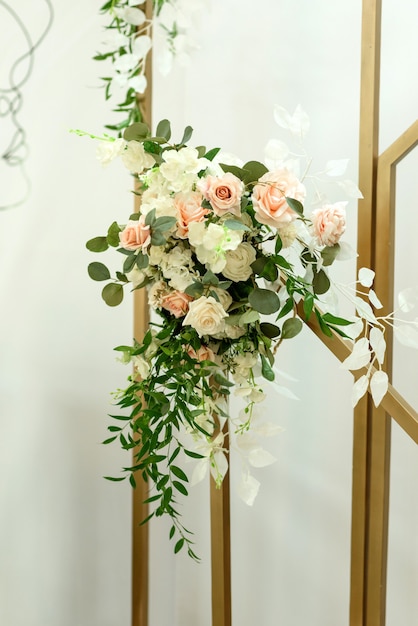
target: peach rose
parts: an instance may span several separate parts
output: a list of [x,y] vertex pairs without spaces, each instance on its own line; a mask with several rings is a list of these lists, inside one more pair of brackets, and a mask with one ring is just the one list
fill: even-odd
[[291,222],[296,219],[297,215],[286,202],[287,197],[303,202],[306,194],[305,188],[290,170],[283,167],[272,172],[268,172],[262,176],[254,187],[252,196],[254,209],[259,223],[268,225],[277,228],[281,227]]
[[188,194],[181,193],[177,195],[174,201],[178,213],[177,236],[181,238],[186,238],[188,234],[188,227],[191,222],[200,222],[204,220],[209,211],[201,206],[203,198],[199,192],[192,192]]
[[151,241],[150,225],[145,225],[145,217],[141,216],[139,220],[129,220],[123,231],[119,232],[119,236],[121,247],[127,250],[136,250],[142,247],[142,251],[144,254]]
[[327,204],[312,212],[312,220],[313,232],[320,245],[331,246],[337,244],[345,230],[346,224],[346,214],[345,207],[348,202],[339,202],[332,204]]
[[210,175],[201,180],[199,187],[205,197],[210,203],[216,215],[221,216],[228,212],[240,217],[241,211],[241,197],[244,190],[244,186],[241,180],[231,173],[227,173],[220,177]]
[[175,290],[169,293],[162,296],[161,301],[161,307],[167,310],[177,318],[179,318],[185,315],[189,309],[189,302],[193,299],[185,293]]
[[214,362],[216,357],[213,351],[207,346],[201,345],[197,352],[192,346],[188,346],[186,350],[187,354],[192,358],[201,362],[206,360]]

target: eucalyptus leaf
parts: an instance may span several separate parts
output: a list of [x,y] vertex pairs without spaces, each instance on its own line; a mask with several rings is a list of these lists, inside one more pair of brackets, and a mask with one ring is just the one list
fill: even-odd
[[276,312],[280,307],[280,301],[276,293],[270,290],[256,287],[249,295],[248,300],[253,309],[267,315]]
[[193,128],[190,126],[186,126],[185,130],[184,131],[182,139],[180,143],[182,144],[186,144],[190,139],[192,136],[193,132]]
[[262,333],[262,334],[271,339],[280,336],[281,332],[280,328],[273,324],[265,322],[264,322],[260,324],[260,329]]
[[104,264],[97,262],[93,262],[88,265],[88,273],[91,278],[96,281],[101,281],[110,279],[110,273],[108,269]]
[[260,317],[259,312],[251,309],[250,309],[240,316],[238,324],[241,326],[259,321]]
[[117,306],[122,302],[123,298],[123,288],[121,284],[115,283],[111,283],[106,285],[102,291],[102,297],[108,306]]
[[107,250],[109,246],[108,242],[106,237],[96,237],[94,238],[89,240],[86,244],[87,249],[91,251],[92,252],[102,252]]
[[220,163],[220,166],[225,173],[229,172],[233,174],[241,180],[245,180],[244,179],[247,174],[246,170],[237,166]]
[[147,268],[149,263],[149,259],[147,255],[145,255],[140,252],[136,255],[136,264],[137,268],[141,270]]
[[220,148],[214,148],[208,151],[209,152],[204,153],[204,157],[209,160],[212,161],[215,156],[220,152]]
[[334,261],[338,255],[338,254],[340,250],[340,245],[338,244],[333,245],[335,246],[325,246],[321,252],[321,256],[323,260],[323,265],[326,266],[330,266]]
[[241,222],[237,220],[231,219],[229,219],[224,222],[224,226],[231,230],[236,230],[249,231],[250,233],[251,229],[250,228]]
[[262,374],[265,379],[270,381],[274,381],[275,377],[274,371],[273,370],[269,362],[265,356],[261,354],[261,356]]
[[330,281],[328,277],[324,271],[320,269],[320,271],[315,273],[313,277],[312,284],[314,291],[315,295],[321,295],[325,293],[329,290],[330,285]]
[[302,203],[297,200],[292,198],[286,197],[286,201],[290,208],[300,215],[303,215],[303,207]]
[[291,318],[286,320],[283,324],[282,331],[282,339],[289,339],[294,337],[300,333],[302,329],[303,325],[302,321],[298,318]]
[[110,246],[115,247],[119,246],[120,244],[119,234],[121,230],[120,226],[118,225],[116,221],[114,221],[111,225],[108,230],[107,237],[107,241]]
[[263,164],[257,161],[248,161],[243,167],[245,174],[243,179],[246,184],[250,183],[255,184],[264,174],[268,172],[268,168]]
[[202,283],[194,282],[185,289],[184,293],[194,298],[198,298],[199,297],[203,294],[204,288],[203,284]]
[[142,141],[149,136],[149,128],[145,123],[141,122],[135,122],[124,131],[123,138],[127,141],[135,140],[138,141]]
[[167,142],[170,140],[171,136],[171,125],[169,121],[170,120],[164,119],[158,123],[156,130],[156,135],[159,137],[164,137],[164,138]]
[[176,217],[163,216],[156,219],[152,226],[153,230],[153,231],[158,230],[162,232],[164,232],[168,230],[173,226],[174,226],[176,222]]

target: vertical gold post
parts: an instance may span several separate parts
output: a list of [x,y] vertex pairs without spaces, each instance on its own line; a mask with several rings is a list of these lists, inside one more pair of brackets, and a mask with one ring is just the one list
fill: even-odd
[[[211,538],[211,565],[212,587],[212,626],[231,626],[231,567],[230,544],[230,479],[228,470],[221,487],[217,490],[214,480],[210,479]],[[228,439],[227,423],[224,428],[225,439]]]
[[[359,183],[364,197],[359,203],[358,236],[358,267],[374,267],[374,236],[376,201],[376,177],[378,153],[380,64],[381,10],[381,0],[363,0],[362,23],[360,118]],[[350,626],[366,626],[368,595],[368,570],[370,531],[369,524],[371,485],[372,439],[378,433],[372,431],[372,404],[368,396],[360,401],[354,413],[352,509],[351,558]],[[373,456],[374,460],[381,454],[375,449]],[[384,491],[386,486],[381,485]]]
[[[148,516],[148,505],[142,503],[148,496],[147,490],[149,486],[138,476],[137,485],[132,494],[132,580],[131,609],[131,626],[148,626],[149,565],[149,531],[148,524],[141,526],[140,522]],[[135,290],[134,295],[134,319],[133,330],[135,338],[140,341],[147,331],[149,323],[149,307],[145,290]],[[152,114],[152,56],[150,51],[147,56],[145,72],[147,79],[148,86],[144,97],[137,97],[145,121],[151,126]],[[152,0],[147,0],[145,10],[148,20],[152,15],[153,11]],[[140,203],[140,198],[135,195],[135,211],[139,211]],[[134,449],[134,455],[138,451]]]

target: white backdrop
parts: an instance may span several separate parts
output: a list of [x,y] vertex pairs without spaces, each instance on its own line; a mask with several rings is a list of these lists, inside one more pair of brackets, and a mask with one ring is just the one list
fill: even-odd
[[[94,159],[94,143],[67,133],[74,126],[99,133],[110,119],[109,108],[97,87],[102,68],[90,59],[101,39],[97,2],[54,0],[55,20],[52,30],[36,54],[34,72],[24,91],[22,118],[32,151],[26,167],[32,182],[32,195],[22,207],[0,214],[0,624],[7,626],[128,626],[130,586],[130,489],[101,480],[127,461],[116,448],[101,446],[111,406],[109,392],[123,385],[127,372],[115,360],[112,347],[131,340],[131,303],[110,310],[99,300],[100,285],[90,282],[85,269],[91,258],[83,242],[103,232],[114,218],[123,222],[131,208],[130,179],[117,165],[103,171]],[[249,509],[232,492],[233,625],[333,626],[348,624],[352,418],[350,407],[351,377],[307,330],[279,351],[279,368],[298,379],[299,402],[288,401],[269,388],[267,411],[285,430],[268,444],[278,463],[256,473],[262,485],[254,507]],[[319,165],[332,158],[350,158],[349,177],[357,177],[361,2],[261,0],[257,3],[212,0],[198,27],[199,46],[188,68],[178,68],[167,78],[154,75],[154,121],[169,117],[178,136],[187,123],[195,127],[195,145],[220,146],[244,158],[261,158],[269,138],[281,136],[272,116],[275,103],[292,110],[300,102],[309,113],[313,124],[306,146]],[[199,486],[183,509],[189,526],[194,529],[202,564],[196,565],[181,555],[174,559],[165,522],[152,525],[152,552],[150,626],[210,626],[210,588],[207,485]],[[414,479],[418,468],[417,449],[395,428],[389,571],[388,626],[415,624],[418,607],[414,591],[418,577],[418,505]],[[418,7],[413,0],[404,0],[401,13],[395,0],[384,0],[381,149],[385,148],[416,119],[418,88],[409,78],[416,72]],[[402,244],[397,264],[407,278],[398,277],[400,287],[413,284],[417,253],[407,235],[416,222],[416,159],[411,158],[401,167],[397,240]],[[418,398],[413,376],[417,354],[398,350],[397,381],[411,402],[418,406]],[[46,20],[43,2],[16,1],[36,34]],[[0,14],[0,77],[7,76],[7,53],[16,43]],[[15,193],[17,174],[0,165],[1,190]],[[355,246],[355,204],[350,202],[347,239]],[[354,280],[354,261],[338,268],[341,280]],[[234,458],[230,477],[234,486],[239,466]]]

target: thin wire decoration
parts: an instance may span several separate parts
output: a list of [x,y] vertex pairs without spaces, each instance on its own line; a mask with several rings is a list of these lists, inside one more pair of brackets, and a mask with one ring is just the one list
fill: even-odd
[[[53,8],[50,0],[43,0],[47,6],[48,12],[47,24],[38,39],[34,42],[24,21],[14,8],[4,1],[0,0],[0,6],[11,16],[24,38],[27,50],[11,61],[8,77],[8,85],[4,87],[0,85],[0,118],[9,118],[13,128],[11,137],[6,146],[0,153],[0,158],[8,167],[18,167],[25,183],[21,198],[14,202],[4,203],[0,200],[0,210],[14,208],[24,203],[29,196],[31,187],[29,178],[26,172],[24,165],[29,153],[26,130],[20,122],[19,117],[24,101],[22,90],[32,74],[34,62],[34,53],[45,38],[52,26],[54,15]],[[7,59],[7,55],[2,60],[3,64]],[[22,76],[18,78],[18,72],[22,72]]]

